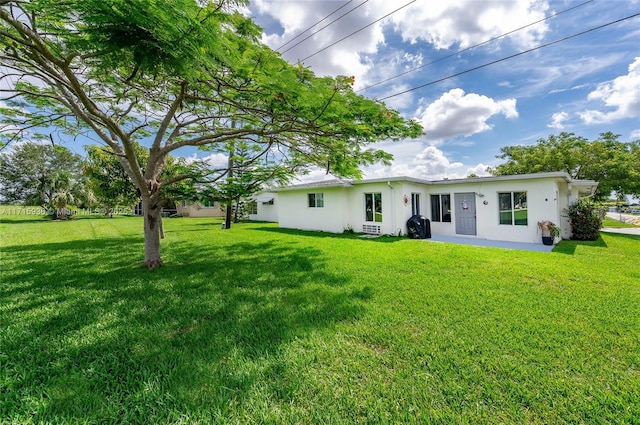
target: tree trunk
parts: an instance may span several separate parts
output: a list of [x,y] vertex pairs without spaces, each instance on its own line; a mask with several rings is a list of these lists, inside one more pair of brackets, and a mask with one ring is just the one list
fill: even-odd
[[[229,155],[228,163],[227,182],[233,182],[233,168],[235,151],[235,147],[233,145]],[[230,229],[232,220],[232,209],[233,201],[230,199],[227,203],[226,209],[225,220],[225,229]],[[234,129],[235,127],[235,123],[233,119],[231,124]]]
[[226,206],[225,217],[225,229],[229,229],[231,228],[232,216],[232,203],[228,202]]
[[160,254],[160,216],[161,208],[156,205],[150,205],[149,199],[143,196],[142,200],[142,204],[144,220],[144,250],[145,258],[143,264],[152,270],[163,265]]

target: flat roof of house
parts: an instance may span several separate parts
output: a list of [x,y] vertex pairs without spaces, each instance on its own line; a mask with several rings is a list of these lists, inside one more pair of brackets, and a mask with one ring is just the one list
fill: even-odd
[[294,185],[276,188],[265,190],[267,192],[271,191],[272,192],[307,189],[314,188],[320,188],[343,187],[352,187],[353,183],[351,180],[333,179],[331,180],[327,180]]
[[397,176],[391,177],[359,180],[336,179],[300,184],[266,190],[264,192],[273,192],[300,190],[320,188],[351,187],[355,185],[392,182],[409,182],[428,185],[443,185],[480,182],[544,179],[560,179],[577,187],[586,189],[584,193],[593,192],[599,183],[592,180],[574,180],[567,172],[546,172],[539,173],[512,175],[476,177],[451,179],[431,180],[427,180],[406,176]]

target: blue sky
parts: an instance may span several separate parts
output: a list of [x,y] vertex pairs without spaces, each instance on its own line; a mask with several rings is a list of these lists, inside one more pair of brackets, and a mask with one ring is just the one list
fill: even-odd
[[[300,61],[320,76],[352,75],[356,77],[354,89],[364,96],[382,100],[408,118],[420,120],[427,133],[420,139],[381,143],[376,146],[394,154],[392,166],[377,165],[364,169],[365,178],[409,176],[427,179],[460,178],[470,174],[487,175],[486,168],[501,163],[496,157],[503,146],[535,144],[537,140],[565,131],[593,140],[601,133],[609,131],[619,134],[621,141],[640,140],[640,16],[628,17],[640,13],[640,0],[582,0],[570,1],[536,0],[253,0],[243,12],[264,28],[263,41],[293,64]],[[174,152],[176,156],[207,158],[212,165],[227,165],[226,155],[186,149]],[[333,178],[320,169],[300,178],[300,181],[312,181]],[[83,140],[67,145],[80,153],[84,153]]]
[[[485,175],[487,166],[497,166],[501,146],[532,143],[565,130],[592,140],[606,130],[619,134],[622,141],[640,140],[640,17],[631,18],[543,48],[537,47],[640,13],[640,0],[555,1],[521,0],[502,1],[456,0],[409,0],[295,1],[255,0],[246,12],[264,29],[263,41],[293,63],[301,61],[318,75],[355,75],[358,93],[376,99],[381,99],[408,118],[416,118],[425,126],[426,136],[416,140],[379,144],[396,157],[391,167],[376,166],[365,169],[366,178],[406,175],[429,179],[464,177],[470,173]],[[319,170],[302,179],[306,181],[330,177]],[[531,49],[535,50],[485,67],[481,66]],[[367,87],[386,80],[383,84]]]

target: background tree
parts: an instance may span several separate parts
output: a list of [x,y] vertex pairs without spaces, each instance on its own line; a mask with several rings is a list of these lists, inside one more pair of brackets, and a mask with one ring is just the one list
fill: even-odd
[[[131,207],[137,204],[140,199],[140,195],[115,154],[97,145],[90,145],[85,148],[87,153],[83,167],[83,171],[88,180],[88,184],[106,215],[111,215],[116,207],[121,207],[126,206]],[[144,150],[140,147],[136,150],[139,155]]]
[[[131,207],[140,203],[140,194],[123,167],[117,155],[108,149],[95,145],[90,145],[85,148],[87,153],[83,165],[83,172],[87,179],[88,186],[94,194],[97,201],[108,216],[117,207]],[[163,186],[161,190],[160,203],[164,206],[175,204],[179,200],[196,200],[196,190],[191,181],[183,180],[171,186]],[[161,180],[167,180],[183,174],[189,170],[189,166],[183,158],[175,158],[169,155],[161,175]],[[133,147],[139,163],[144,168],[148,160],[148,150],[134,141]]]
[[[248,140],[263,147],[253,158],[277,152],[281,162],[299,166],[320,165],[336,175],[359,177],[359,166],[390,159],[390,155],[380,150],[366,149],[368,144],[382,140],[415,137],[421,133],[421,127],[380,103],[355,94],[351,88],[352,78],[317,77],[302,65],[292,66],[259,41],[260,29],[237,9],[248,1],[219,0],[213,1],[180,0],[123,2],[114,0],[73,0],[62,2],[48,0],[14,1],[0,1],[0,65],[7,71],[1,82],[10,88],[2,100],[8,107],[0,109],[0,118],[7,124],[0,133],[6,143],[21,137],[33,129],[51,126],[72,134],[89,133],[115,153],[141,196],[144,214],[144,264],[151,268],[161,265],[159,227],[163,188],[194,177],[189,167],[184,173],[167,179],[161,177],[169,154],[186,146],[222,145],[232,140]],[[149,147],[148,162],[144,168],[135,154],[134,142],[143,140]]]
[[51,210],[54,218],[64,218],[66,214],[59,217],[55,211],[61,204],[66,211],[67,204],[78,203],[82,206],[87,206],[91,201],[91,196],[86,189],[81,170],[82,158],[64,146],[27,142],[13,145],[11,151],[0,153],[0,196],[4,202],[19,202],[26,205],[38,205]]
[[199,185],[199,195],[200,199],[216,200],[225,206],[225,227],[230,229],[232,221],[236,223],[246,218],[245,204],[251,196],[268,186],[276,186],[284,184],[295,174],[297,167],[271,159],[267,154],[256,159],[253,153],[256,149],[260,149],[260,144],[243,142],[239,143],[231,143],[227,171],[219,170],[213,173],[222,177],[209,184]]
[[552,135],[545,139],[538,140],[537,144],[529,146],[510,146],[501,148],[502,154],[496,157],[507,161],[488,171],[495,175],[524,174],[542,172],[565,171],[573,178],[599,181],[599,185],[595,195],[596,199],[607,199],[614,191],[617,196],[631,195],[638,196],[640,192],[640,141],[622,142],[618,140],[620,136],[610,132],[602,133],[595,141],[564,132],[557,136]]

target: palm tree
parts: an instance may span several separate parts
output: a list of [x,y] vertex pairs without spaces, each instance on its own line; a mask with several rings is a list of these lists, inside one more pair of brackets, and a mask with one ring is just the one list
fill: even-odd
[[67,206],[75,201],[75,197],[69,190],[65,189],[61,189],[54,194],[51,199],[52,204],[55,209],[55,213],[54,218],[62,220],[68,218],[69,214]]

